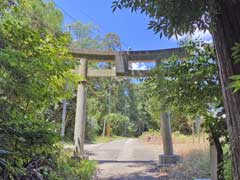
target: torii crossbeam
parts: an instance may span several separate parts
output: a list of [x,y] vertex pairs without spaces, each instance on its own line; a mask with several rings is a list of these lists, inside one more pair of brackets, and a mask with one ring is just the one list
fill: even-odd
[[129,70],[129,65],[130,63],[139,62],[156,62],[156,64],[160,63],[162,59],[166,59],[174,55],[178,56],[180,58],[184,57],[186,54],[183,48],[173,48],[171,49],[156,50],[142,51],[120,51],[116,52],[112,51],[87,50],[79,49],[72,49],[72,51],[71,52],[74,58],[86,59],[90,62],[115,62],[116,66],[116,69],[107,69],[102,70],[98,69],[88,69],[87,72],[87,77],[97,77],[120,76],[145,76],[148,71],[140,70]]
[[[129,70],[129,64],[136,62],[154,62],[158,65],[163,59],[167,59],[174,55],[180,58],[184,58],[187,54],[183,48],[173,48],[171,49],[156,50],[142,51],[120,51],[116,52],[112,51],[87,50],[79,49],[72,49],[71,53],[75,59],[80,59],[80,65],[78,69],[78,74],[85,78],[96,77],[105,77],[128,76],[141,77],[148,76],[149,71],[143,70]],[[74,155],[78,157],[84,157],[84,139],[86,116],[86,97],[87,99],[86,85],[83,81],[78,84],[77,98],[76,113],[75,123],[74,140]],[[160,162],[166,164],[171,164],[176,162],[180,158],[173,154],[173,149],[170,123],[170,119],[167,113],[163,112],[161,118],[161,122],[162,132],[164,151],[164,155],[160,155]],[[109,69],[88,69],[87,62],[115,62],[115,68]]]

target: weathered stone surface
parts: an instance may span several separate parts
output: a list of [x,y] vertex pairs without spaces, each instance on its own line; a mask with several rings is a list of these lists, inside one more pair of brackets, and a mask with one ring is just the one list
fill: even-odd
[[87,61],[96,62],[94,61],[99,62],[110,62],[108,61],[113,62],[115,60],[115,56],[119,53],[116,52],[110,51],[91,50],[83,49],[71,49],[70,51],[73,57],[76,58],[85,58],[89,60]]
[[116,72],[118,76],[127,76],[128,74],[128,54],[124,53],[119,53],[116,57]]
[[[140,51],[120,51],[116,52],[112,51],[88,50],[84,49],[71,49],[70,51],[73,57],[77,59],[80,58],[84,58],[89,60],[87,61],[96,62],[115,62],[116,66],[116,76],[124,76],[143,77],[148,76],[149,71],[131,71],[128,67],[130,62],[156,62],[156,64],[160,64],[161,60],[166,59],[172,56],[173,55],[175,55],[181,58],[186,56],[186,51],[182,48],[173,48],[171,49],[154,50]],[[115,76],[115,74],[107,70],[105,74],[104,74],[99,71],[96,71],[92,70],[90,71],[88,76],[91,77],[98,77]]]
[[[86,112],[86,100],[87,96],[86,85],[84,82],[79,82],[77,92],[76,114],[75,120],[74,139],[74,156],[76,157],[83,158],[84,156],[84,134],[85,130]],[[81,58],[80,60],[80,64],[78,72],[82,77],[86,78],[87,74],[87,59]]]
[[162,60],[165,59],[169,58],[174,55],[179,56],[177,57],[182,58],[186,56],[186,53],[184,49],[182,48],[173,48],[169,49],[156,50],[140,51],[130,51],[128,52],[129,56],[129,61],[142,62],[152,62],[157,61],[157,62]]
[[87,76],[88,77],[115,77],[116,75],[116,70],[114,69],[88,69]]
[[186,55],[186,51],[182,48],[172,48],[170,49],[153,50],[139,51],[121,51],[117,52],[111,51],[89,50],[83,49],[71,49],[70,51],[73,57],[76,58],[86,58],[90,61],[106,62],[107,61],[115,61],[116,57],[120,54],[123,56],[127,57],[128,62],[132,61],[137,62],[149,62],[160,61],[163,59],[169,58],[173,55],[175,55],[181,58],[185,57]]
[[164,154],[167,155],[173,155],[173,149],[172,138],[171,127],[170,114],[167,112],[161,112],[160,123],[161,121],[161,131],[163,146]]

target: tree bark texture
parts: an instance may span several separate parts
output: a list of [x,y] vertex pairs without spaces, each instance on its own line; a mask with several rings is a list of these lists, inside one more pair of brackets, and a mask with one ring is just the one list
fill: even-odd
[[209,130],[211,131],[211,136],[212,142],[210,142],[212,146],[213,145],[214,145],[216,149],[217,155],[217,180],[224,180],[223,171],[223,162],[224,164],[223,151],[222,146],[219,138],[221,137],[218,137],[218,134],[214,134],[214,131]]
[[215,0],[215,4],[218,9],[214,16],[215,27],[213,31],[213,35],[214,41],[216,48],[219,70],[221,84],[224,101],[225,112],[226,111],[228,131],[230,139],[230,143],[232,152],[234,180],[240,180],[240,92],[234,93],[230,87],[231,80],[229,78],[233,75],[240,75],[240,64],[235,64],[232,55],[232,48],[236,42],[240,42],[240,0]]

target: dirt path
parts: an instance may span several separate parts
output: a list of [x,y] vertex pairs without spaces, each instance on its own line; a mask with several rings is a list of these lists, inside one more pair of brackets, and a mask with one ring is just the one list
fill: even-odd
[[90,158],[98,161],[99,163],[97,175],[96,179],[99,180],[158,180],[160,175],[157,165],[158,156],[161,152],[160,148],[152,148],[151,146],[143,144],[137,139],[128,139],[124,140],[119,140],[104,144],[88,145],[85,146],[86,151]]

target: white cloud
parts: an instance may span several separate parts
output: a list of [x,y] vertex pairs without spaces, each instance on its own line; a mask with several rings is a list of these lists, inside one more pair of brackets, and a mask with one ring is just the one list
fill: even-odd
[[154,62],[131,62],[129,65],[129,69],[132,70],[149,70],[155,67],[156,65],[156,63]]
[[148,70],[149,69],[147,65],[144,63],[136,62],[138,63],[132,63],[130,67],[130,69],[135,70]]
[[[198,39],[202,40],[207,43],[212,43],[213,41],[212,37],[209,31],[205,31],[205,32],[201,30],[197,30],[192,34],[185,34],[182,36],[178,36],[178,40],[186,40],[191,39],[195,40]],[[176,38],[173,39],[176,40]]]

